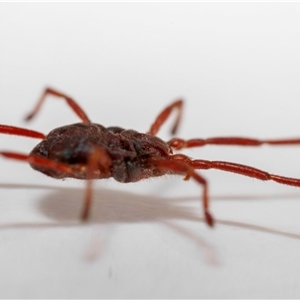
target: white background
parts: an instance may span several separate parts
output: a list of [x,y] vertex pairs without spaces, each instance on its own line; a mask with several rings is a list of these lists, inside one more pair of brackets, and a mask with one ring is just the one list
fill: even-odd
[[[79,121],[64,102],[50,97],[37,118],[30,123],[23,122],[24,115],[31,109],[45,86],[52,86],[75,98],[92,120],[106,126],[115,125],[146,132],[157,114],[174,99],[185,98],[184,119],[178,135],[184,138],[236,135],[262,138],[295,137],[300,135],[300,3],[33,3],[0,3],[0,123],[30,128],[46,133],[55,127]],[[203,221],[199,197],[201,190],[193,181],[185,182],[178,176],[124,185],[111,180],[96,183],[91,221],[83,226],[78,219],[83,199],[84,182],[69,180],[61,182],[39,174],[25,164],[0,158],[0,297],[85,297],[159,298],[220,297],[300,297],[300,189],[217,171],[201,171],[209,182],[212,211],[217,223],[212,231]],[[245,148],[208,146],[184,152],[195,158],[232,161],[251,165],[273,173],[300,178],[299,146]],[[3,135],[0,141],[0,148],[28,153],[38,141],[33,139]],[[159,137],[169,139],[171,120],[161,130]]]

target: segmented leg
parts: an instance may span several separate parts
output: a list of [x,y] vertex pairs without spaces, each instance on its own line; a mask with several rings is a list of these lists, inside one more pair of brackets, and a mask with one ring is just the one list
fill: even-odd
[[68,165],[61,163],[59,163],[49,159],[33,155],[29,155],[15,152],[5,151],[0,151],[0,155],[1,155],[7,158],[23,161],[28,162],[28,163],[43,167],[60,171],[66,173],[72,174],[73,172],[73,168]]
[[300,187],[300,179],[286,177],[268,173],[262,170],[245,165],[241,164],[223,161],[215,161],[201,160],[197,159],[193,160],[190,159],[186,156],[181,154],[177,154],[172,156],[171,155],[171,159],[183,163],[188,166],[195,169],[216,169],[228,172],[231,172],[250,177],[265,181],[274,181],[278,183],[298,187]]
[[178,127],[181,120],[182,114],[183,104],[183,100],[178,100],[173,103],[165,108],[158,116],[150,128],[148,132],[149,134],[156,135],[160,128],[167,119],[171,113],[174,109],[177,109],[178,113],[173,127],[172,128],[171,133],[174,134],[177,132]]
[[206,221],[207,224],[212,227],[214,224],[214,220],[209,210],[208,186],[208,185],[206,181],[202,176],[195,172],[195,168],[189,165],[183,160],[161,160],[157,159],[159,160],[155,160],[155,164],[159,167],[167,170],[172,172],[172,173],[185,175],[185,180],[186,180],[192,177],[195,180],[200,184],[201,184],[203,188],[202,197],[202,203],[205,217]]
[[[94,147],[93,152],[92,152],[88,162],[87,169],[87,182],[85,198],[84,206],[82,214],[82,220],[86,220],[88,218],[90,210],[92,199],[92,179],[96,177],[95,172],[100,172],[104,174],[109,174],[110,170],[109,170],[112,162],[111,159],[104,149]],[[101,166],[100,168],[98,167]]]
[[300,144],[300,138],[290,139],[283,139],[265,140],[261,140],[249,138],[239,137],[213,137],[215,138],[199,139],[194,139],[186,140],[178,138],[174,138],[169,141],[168,144],[170,146],[174,149],[179,150],[184,148],[201,147],[207,145],[223,145],[246,146],[260,146],[264,144],[275,145],[293,145]]
[[214,220],[209,211],[209,206],[208,185],[205,179],[194,171],[197,169],[216,169],[228,172],[231,172],[250,177],[265,181],[274,181],[278,183],[298,187],[300,187],[300,179],[286,177],[268,173],[262,170],[245,165],[223,161],[194,160],[189,159],[187,156],[181,154],[177,154],[170,157],[170,160],[155,160],[155,164],[161,168],[168,170],[176,174],[180,174],[185,175],[185,180],[192,178],[196,180],[200,184],[203,186],[202,200],[206,221],[209,226],[213,226]]
[[50,88],[46,88],[33,110],[33,111],[26,116],[25,120],[30,120],[37,114],[45,100],[48,95],[51,95],[56,97],[63,98],[71,108],[79,117],[83,122],[88,124],[91,123],[91,122],[84,111],[83,110],[73,99],[66,95],[62,93]]
[[[111,164],[111,159],[104,150],[99,148],[95,148],[90,157],[86,172],[87,176],[87,181],[85,198],[83,210],[82,215],[82,220],[86,220],[89,215],[92,197],[92,178],[97,178],[97,172],[109,172],[109,168]],[[73,166],[53,161],[49,159],[33,155],[28,155],[20,153],[14,152],[4,151],[0,151],[0,155],[1,155],[7,158],[13,159],[30,163],[30,164],[62,172],[62,173],[73,174],[77,171],[71,167]],[[99,165],[101,166],[99,169]]]
[[0,133],[6,134],[23,136],[28,137],[36,138],[40,139],[44,139],[45,137],[45,135],[39,132],[22,128],[17,127],[13,126],[4,125],[0,125]]

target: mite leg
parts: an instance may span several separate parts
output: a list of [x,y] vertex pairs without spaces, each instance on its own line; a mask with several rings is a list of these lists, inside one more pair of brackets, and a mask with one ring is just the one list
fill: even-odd
[[87,220],[89,215],[92,199],[92,184],[93,178],[97,178],[97,175],[102,174],[103,174],[103,177],[110,177],[110,173],[111,159],[105,150],[104,149],[95,147],[89,158],[89,159],[87,167],[87,181],[85,199],[84,205],[82,213],[82,220]]
[[59,171],[66,174],[73,174],[75,170],[73,170],[73,168],[68,165],[61,163],[59,163],[49,159],[37,156],[32,155],[28,155],[20,153],[5,151],[0,151],[0,155],[4,156],[4,157],[21,161],[26,162],[27,162],[33,165],[51,169],[54,170]]
[[207,145],[222,145],[245,146],[260,146],[264,144],[275,145],[293,145],[300,144],[300,138],[290,139],[283,139],[265,140],[261,140],[249,138],[241,137],[213,137],[215,138],[199,139],[194,139],[186,140],[178,138],[174,138],[169,141],[168,144],[170,146],[174,149],[177,150],[185,148],[200,147]]
[[274,181],[278,183],[298,187],[300,187],[300,179],[296,178],[292,178],[271,174],[262,170],[245,165],[241,164],[223,161],[194,160],[190,160],[189,158],[181,154],[177,154],[170,157],[172,158],[170,159],[181,162],[195,169],[216,169],[228,172],[231,172],[250,177],[265,181]]
[[57,170],[61,172],[69,174],[73,174],[74,170],[68,165],[61,163],[59,163],[49,159],[33,155],[28,155],[20,153],[7,151],[0,151],[0,155],[1,155],[7,158],[23,161],[35,165],[50,169]]
[[[182,154],[176,154],[170,157],[171,161],[164,161],[158,163],[160,166],[176,173],[184,173],[186,170],[186,177],[183,179],[187,180],[192,177],[201,184],[203,185],[204,189],[202,199],[205,213],[206,221],[211,227],[213,225],[214,221],[208,210],[209,199],[207,192],[207,184],[205,180],[193,170],[198,169],[216,169],[228,172],[231,172],[265,181],[274,181],[278,183],[287,185],[291,186],[300,187],[300,179],[281,176],[269,173],[262,170],[245,165],[223,161],[194,160],[189,159],[188,157]],[[175,162],[180,164],[174,164]]]
[[3,125],[0,124],[0,133],[6,134],[23,136],[28,137],[36,138],[40,139],[44,139],[45,137],[45,135],[39,132],[38,132],[31,130],[26,129],[13,126]]
[[[107,153],[103,149],[99,148],[95,148],[91,155],[88,163],[86,172],[87,182],[86,192],[85,197],[84,208],[82,214],[82,220],[86,220],[88,217],[90,209],[92,196],[92,179],[97,177],[99,172],[106,175],[105,177],[110,177],[110,170],[111,160]],[[0,155],[1,155],[7,158],[13,159],[30,163],[30,164],[59,171],[66,174],[74,174],[76,171],[72,166],[54,161],[49,159],[33,155],[28,155],[20,153],[7,151],[0,151]]]
[[178,128],[180,121],[181,121],[183,104],[183,100],[177,100],[170,105],[165,108],[158,116],[150,128],[150,130],[148,132],[149,134],[156,135],[160,128],[167,119],[172,111],[175,109],[179,110],[178,111],[177,117],[171,131],[172,134],[175,134]]
[[193,179],[199,183],[203,187],[202,198],[202,202],[206,223],[212,228],[214,224],[214,220],[212,216],[209,211],[208,185],[206,180],[200,175],[195,172],[193,167],[190,166],[185,163],[185,161],[175,160],[159,160],[154,162],[159,167],[172,172],[172,173],[185,175],[185,180],[186,180],[192,177]]
[[71,108],[79,117],[83,122],[88,124],[91,123],[91,122],[84,111],[83,110],[73,99],[66,95],[55,90],[50,88],[46,88],[33,110],[33,111],[26,116],[25,120],[30,120],[37,114],[45,100],[48,95],[51,95],[56,97],[63,98]]
[[[59,171],[68,174],[73,174],[74,170],[71,166],[61,163],[56,162],[48,159],[37,156],[32,155],[28,155],[20,153],[5,151],[0,151],[0,155],[4,156],[4,157],[21,161],[27,162],[34,165]],[[87,184],[85,199],[84,208],[82,215],[82,220],[86,220],[88,217],[91,203],[92,193],[92,179],[88,179]],[[87,178],[93,178],[96,168],[99,157],[102,154],[101,151],[94,151],[90,159],[87,170]]]

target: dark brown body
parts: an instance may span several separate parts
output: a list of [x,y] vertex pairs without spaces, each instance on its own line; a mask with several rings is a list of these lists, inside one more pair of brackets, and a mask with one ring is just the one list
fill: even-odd
[[50,169],[33,163],[31,166],[35,169],[49,176],[56,178],[61,178],[70,177],[80,179],[87,179],[86,167],[95,148],[104,150],[107,155],[111,160],[108,167],[104,169],[100,161],[92,178],[88,179],[100,179],[112,177],[119,182],[135,182],[146,178],[160,176],[166,174],[167,170],[159,168],[148,159],[156,157],[166,159],[172,152],[171,148],[163,141],[157,137],[149,134],[145,134],[132,130],[127,130],[117,127],[110,127],[106,128],[101,125],[93,123],[89,124],[81,123],[77,123],[58,128],[51,131],[42,142],[41,142],[32,150],[31,154],[46,158],[57,162],[66,164],[74,167],[78,171],[72,174],[65,174],[54,169]]

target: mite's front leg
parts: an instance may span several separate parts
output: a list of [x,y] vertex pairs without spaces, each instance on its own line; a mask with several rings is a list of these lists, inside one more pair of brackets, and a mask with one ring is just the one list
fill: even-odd
[[201,147],[208,145],[212,145],[235,146],[260,146],[264,144],[273,145],[295,145],[300,144],[300,139],[298,138],[281,139],[267,140],[263,140],[255,139],[244,137],[215,137],[211,138],[204,139],[198,138],[186,140],[179,138],[174,138],[170,140],[167,144],[175,150],[179,150],[184,148]]
[[29,121],[30,120],[37,114],[44,102],[47,96],[50,95],[60,98],[64,99],[70,107],[78,116],[84,123],[88,124],[92,123],[91,122],[84,111],[83,110],[72,98],[66,95],[51,88],[46,88],[45,90],[38,101],[32,112],[27,115],[25,119],[25,120]]
[[86,172],[87,181],[85,197],[83,210],[81,216],[82,220],[87,220],[89,216],[92,199],[92,188],[93,178],[97,178],[97,173],[101,174],[105,178],[110,177],[110,169],[112,162],[112,160],[104,149],[98,147],[94,147],[89,157]]

